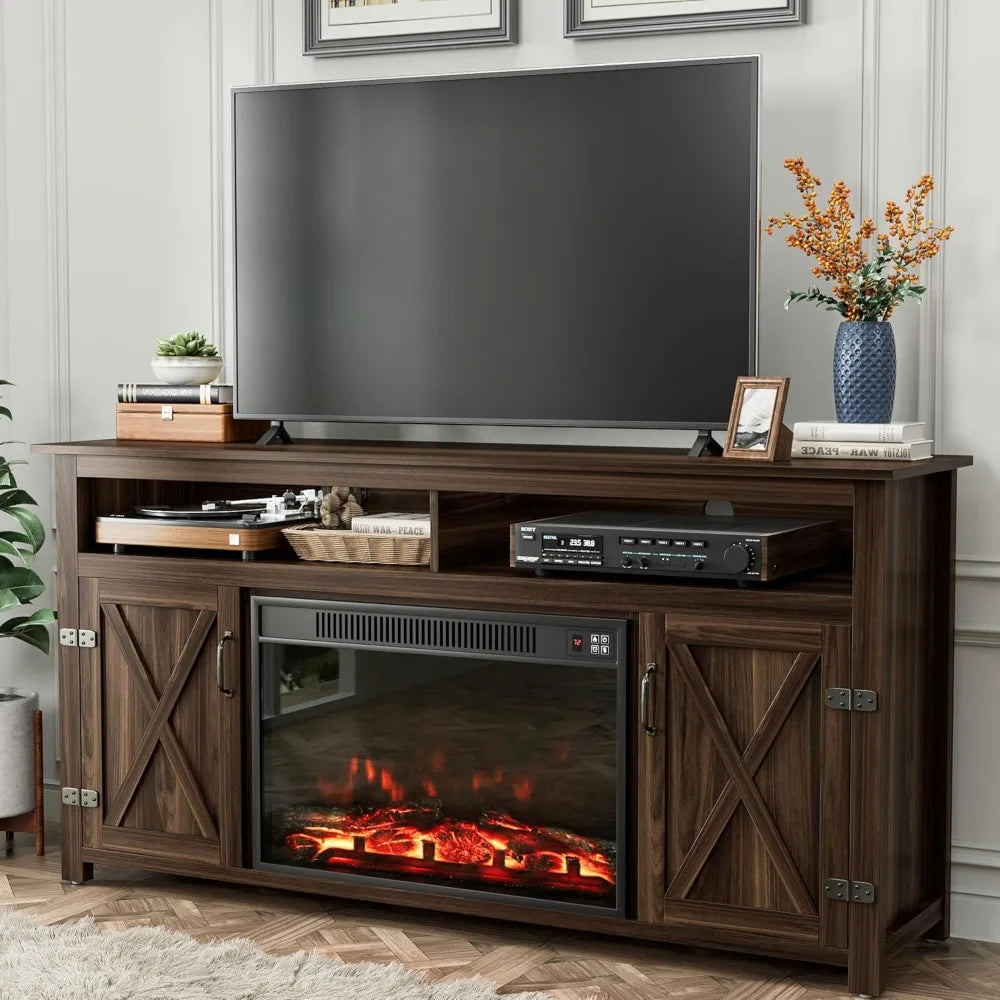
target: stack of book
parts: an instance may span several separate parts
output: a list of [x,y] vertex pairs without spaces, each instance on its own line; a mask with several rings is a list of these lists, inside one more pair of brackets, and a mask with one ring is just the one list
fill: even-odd
[[209,384],[119,383],[117,387],[116,432],[118,439],[127,440],[220,443],[256,440],[268,429],[268,421],[236,420],[233,415],[233,387],[229,385]]
[[924,423],[840,423],[829,421],[809,421],[794,423],[791,458],[820,458],[829,459],[895,461],[914,461],[930,458],[933,454],[933,441],[927,438]]

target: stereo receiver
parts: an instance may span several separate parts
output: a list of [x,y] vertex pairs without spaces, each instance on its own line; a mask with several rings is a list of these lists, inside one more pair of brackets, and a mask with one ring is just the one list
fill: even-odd
[[696,516],[659,513],[591,511],[512,525],[511,565],[518,568],[532,568],[541,573],[552,571],[765,582],[828,565],[836,559],[836,526],[830,521],[785,517]]

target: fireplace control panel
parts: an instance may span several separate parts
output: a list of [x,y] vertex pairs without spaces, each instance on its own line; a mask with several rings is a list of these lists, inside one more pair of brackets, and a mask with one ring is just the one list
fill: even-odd
[[616,631],[590,631],[570,630],[568,652],[573,655],[598,659],[614,661],[616,656]]

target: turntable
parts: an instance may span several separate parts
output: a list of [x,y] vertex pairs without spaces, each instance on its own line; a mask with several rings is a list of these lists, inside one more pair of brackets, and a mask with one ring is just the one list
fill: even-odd
[[179,548],[239,552],[244,560],[252,560],[258,552],[279,548],[286,544],[281,529],[316,521],[322,491],[309,489],[297,494],[291,490],[280,496],[245,500],[219,500],[184,506],[149,505],[136,507],[131,514],[100,515],[96,520],[95,540],[100,544],[110,544],[118,554],[127,552],[129,546]]

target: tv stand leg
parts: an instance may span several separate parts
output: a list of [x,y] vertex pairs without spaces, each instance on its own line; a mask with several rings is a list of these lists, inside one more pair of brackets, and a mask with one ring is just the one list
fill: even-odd
[[271,421],[270,428],[260,437],[256,443],[257,446],[267,446],[279,444],[292,444],[293,440],[286,429],[282,420]]
[[698,432],[696,439],[688,453],[688,457],[721,456],[723,453],[723,448],[713,437],[711,431],[707,431],[703,430]]

